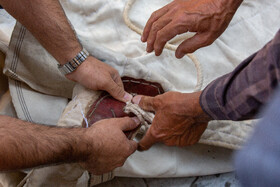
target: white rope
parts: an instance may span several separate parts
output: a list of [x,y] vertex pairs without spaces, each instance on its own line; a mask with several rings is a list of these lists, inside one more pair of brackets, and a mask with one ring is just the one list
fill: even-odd
[[128,114],[131,113],[135,114],[140,121],[141,123],[140,133],[145,133],[148,129],[150,125],[151,125],[153,120],[155,116],[153,113],[145,111],[142,109],[136,104],[130,103],[132,102],[127,102],[125,107],[124,108],[124,112]]
[[[133,24],[129,18],[129,11],[136,0],[128,0],[125,6],[123,13],[123,18],[125,22],[126,25],[133,31],[139,34],[140,35],[142,35],[143,31],[142,29]],[[204,77],[203,76],[202,67],[200,63],[194,54],[187,54],[187,56],[191,59],[195,66],[197,74],[197,83],[194,89],[194,91],[200,91],[202,88],[203,81]],[[177,48],[178,47],[172,44],[168,43],[165,46],[165,48],[173,51],[176,51]]]

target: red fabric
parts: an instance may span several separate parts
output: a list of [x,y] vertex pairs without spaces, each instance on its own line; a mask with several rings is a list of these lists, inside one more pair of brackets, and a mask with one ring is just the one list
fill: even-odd
[[[124,108],[126,104],[115,99],[106,92],[103,92],[100,96],[91,106],[89,112],[88,111],[86,118],[87,116],[89,126],[100,120],[109,118],[120,117],[130,116],[131,117],[135,115],[131,114],[127,115],[129,114],[124,113]],[[123,77],[122,80],[123,80],[124,88],[128,93],[135,95],[140,95],[155,96],[164,93],[164,91],[160,84],[156,83],[148,82],[142,79],[135,79],[128,77]],[[131,138],[133,134],[137,129],[125,133],[129,139]],[[86,123],[84,122],[82,127],[86,127]]]

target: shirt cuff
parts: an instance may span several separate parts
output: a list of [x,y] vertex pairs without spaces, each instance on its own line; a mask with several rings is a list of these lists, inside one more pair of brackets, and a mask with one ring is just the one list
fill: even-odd
[[216,96],[219,95],[221,96],[221,94],[217,94],[217,92],[221,92],[222,87],[218,86],[220,85],[224,85],[220,83],[223,81],[227,78],[227,75],[225,75],[213,81],[203,90],[201,95],[200,98],[200,103],[201,107],[205,113],[206,113],[210,116],[215,120],[230,120],[230,118],[226,115],[226,111],[223,111],[223,107],[220,106],[218,99]]

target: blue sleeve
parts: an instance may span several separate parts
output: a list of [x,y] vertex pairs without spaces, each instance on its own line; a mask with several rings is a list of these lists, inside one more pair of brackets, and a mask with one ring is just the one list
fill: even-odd
[[237,175],[242,185],[242,186],[249,187],[263,186],[267,187],[272,186],[280,186],[280,89],[278,88],[274,96],[270,101],[266,108],[262,113],[263,119],[260,120],[256,127],[256,128],[251,137],[242,150],[237,153],[235,157],[235,163]]

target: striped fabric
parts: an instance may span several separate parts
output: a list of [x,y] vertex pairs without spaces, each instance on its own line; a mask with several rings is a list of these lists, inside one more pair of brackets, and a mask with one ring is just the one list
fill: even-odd
[[262,105],[266,103],[279,83],[280,77],[280,29],[274,38],[265,46],[260,50],[242,62],[234,71],[219,78],[210,83],[203,91],[200,98],[200,104],[204,111],[214,119],[219,120],[239,120],[252,119],[259,111]]

